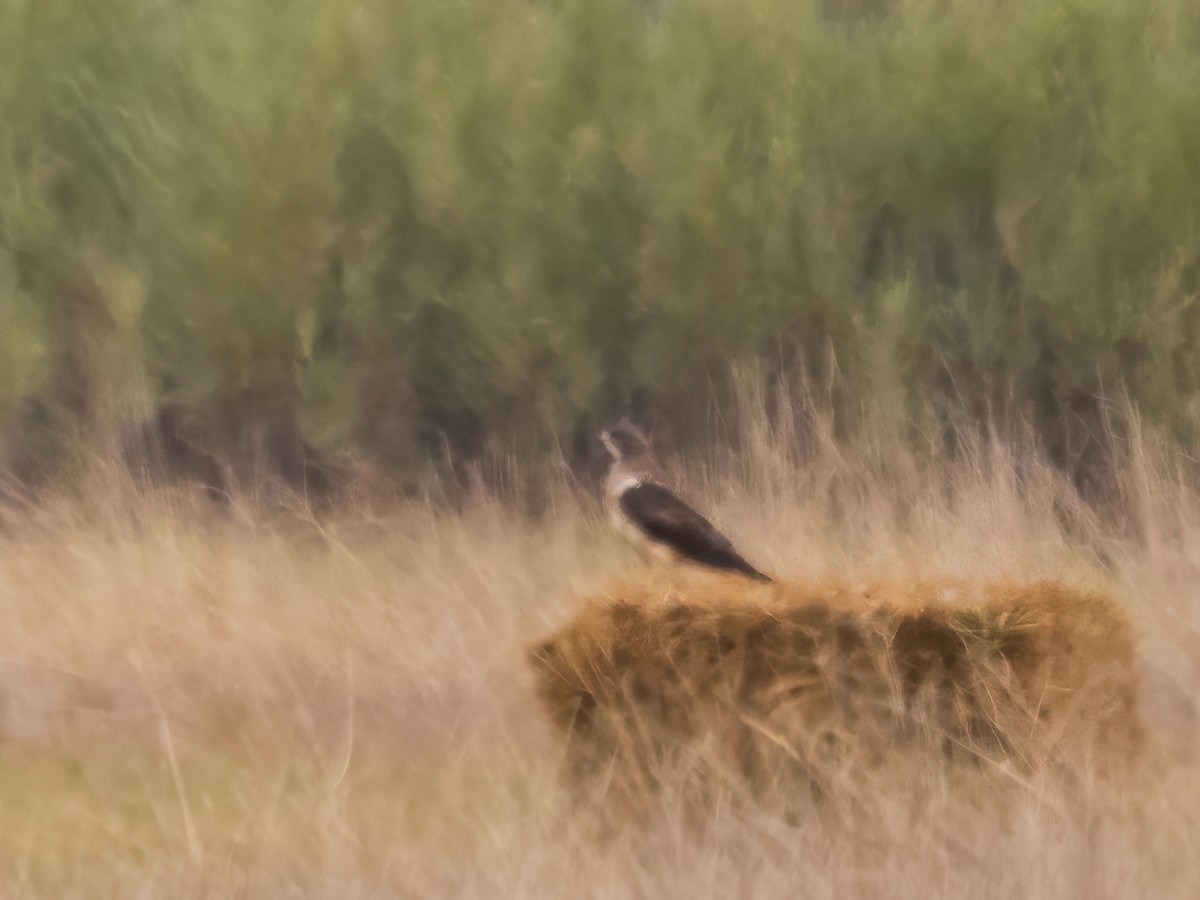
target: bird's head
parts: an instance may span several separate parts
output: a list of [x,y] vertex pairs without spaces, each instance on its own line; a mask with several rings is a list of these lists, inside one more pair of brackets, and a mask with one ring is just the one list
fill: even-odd
[[614,461],[619,461],[647,456],[651,453],[649,441],[643,432],[626,419],[612,429],[601,432],[600,438],[602,442]]

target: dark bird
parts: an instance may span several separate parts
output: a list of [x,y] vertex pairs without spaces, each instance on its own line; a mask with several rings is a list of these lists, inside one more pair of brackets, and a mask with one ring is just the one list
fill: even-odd
[[690,507],[661,481],[647,438],[635,427],[625,422],[600,436],[613,461],[605,483],[606,504],[619,529],[636,542],[649,545],[650,549],[677,559],[720,570],[737,572],[756,580],[767,582],[772,579],[757,570],[735,551],[730,540],[701,515]]

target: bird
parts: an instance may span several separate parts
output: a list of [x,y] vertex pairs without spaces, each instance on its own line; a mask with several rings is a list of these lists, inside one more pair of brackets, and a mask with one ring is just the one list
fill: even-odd
[[611,430],[602,431],[599,438],[612,458],[611,466],[605,481],[606,506],[618,529],[635,542],[649,547],[656,554],[714,569],[739,573],[756,581],[771,582],[771,578],[755,568],[736,552],[730,539],[681,499],[661,479],[647,437],[632,423],[624,421]]

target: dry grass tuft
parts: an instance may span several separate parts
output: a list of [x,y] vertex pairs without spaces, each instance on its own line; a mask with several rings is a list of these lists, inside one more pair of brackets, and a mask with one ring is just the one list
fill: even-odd
[[887,583],[864,586],[793,583],[762,586],[728,576],[671,584],[649,577],[616,585],[603,595],[588,599],[573,620],[528,651],[542,705],[567,742],[567,775],[574,783],[598,783],[609,798],[627,805],[663,782],[696,775],[741,781],[758,802],[792,811],[829,792],[849,768],[895,765],[897,754],[932,754],[949,761],[1012,766],[1025,773],[1052,763],[1100,763],[1106,768],[1129,759],[1141,743],[1133,636],[1127,617],[1108,597],[1048,581],[969,588],[950,582]]
[[[105,479],[91,505],[50,499],[0,520],[0,897],[543,897],[806,898],[1195,898],[1200,878],[1194,847],[1200,813],[1200,495],[1146,449],[1121,491],[1139,501],[1139,542],[1113,536],[1037,458],[1001,448],[924,466],[890,455],[886,473],[842,444],[797,462],[765,433],[761,446],[686,472],[688,493],[785,585],[778,592],[715,578],[682,583],[639,578],[598,593],[631,563],[609,526],[566,485],[535,515],[484,497],[453,514],[421,501],[313,518],[301,502],[267,516],[236,501],[221,509],[169,492],[126,496]],[[691,730],[693,738],[658,743],[657,802],[640,828],[619,817],[589,817],[559,784],[565,731],[548,725],[526,654],[529,641],[577,613],[576,597],[592,597],[559,649],[596,667],[562,671],[609,685],[608,703],[640,702],[648,713],[595,723]],[[682,606],[673,666],[647,685],[616,681],[618,626],[638,638],[640,658],[666,639],[672,606]],[[1136,638],[1146,739],[1133,779],[1098,778],[1092,761],[1136,738],[1126,612]],[[1026,721],[1038,709],[1031,736],[1000,714],[1009,702]],[[604,786],[621,787],[611,766],[576,783]],[[729,672],[705,682],[725,636]],[[586,763],[585,743],[566,743],[569,765]],[[729,737],[744,717],[755,723],[742,747]],[[556,701],[560,724],[572,728],[571,705]],[[803,666],[788,641],[812,649]],[[672,689],[683,702],[654,705]]]

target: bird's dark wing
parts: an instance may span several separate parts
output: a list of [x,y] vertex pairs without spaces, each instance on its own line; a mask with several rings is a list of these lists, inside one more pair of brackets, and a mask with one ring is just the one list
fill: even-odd
[[704,517],[692,509],[667,488],[651,483],[643,483],[625,490],[618,499],[619,508],[635,526],[650,539],[668,546],[685,558],[714,568],[737,571],[759,580],[770,580],[766,576],[756,570],[734,550],[729,539],[719,531]]

